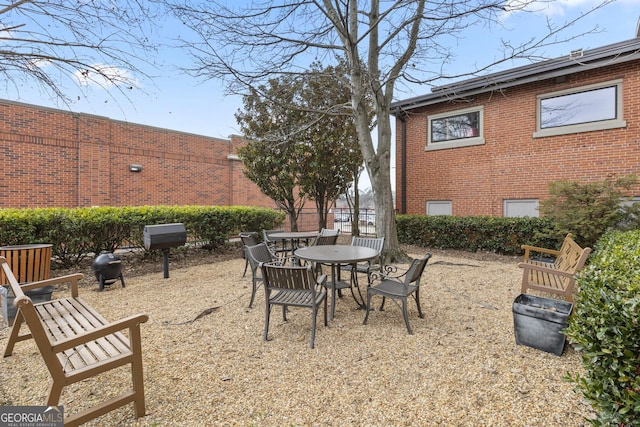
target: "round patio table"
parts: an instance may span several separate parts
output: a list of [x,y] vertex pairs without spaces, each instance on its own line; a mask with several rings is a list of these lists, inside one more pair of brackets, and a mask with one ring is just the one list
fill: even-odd
[[356,282],[357,293],[359,297],[356,297],[353,287],[354,280],[347,282],[339,280],[338,275],[339,268],[341,264],[351,264],[359,262],[372,260],[379,256],[378,251],[372,248],[344,245],[321,245],[319,246],[313,246],[297,249],[294,254],[298,258],[316,263],[327,264],[331,266],[331,281],[327,283],[327,287],[332,289],[332,297],[330,315],[330,319],[333,320],[335,308],[336,295],[338,290],[349,288],[354,299],[360,308],[365,309],[366,305],[363,297]]
[[[307,241],[318,236],[320,232],[314,231],[309,231],[287,232],[275,232],[269,234],[269,240],[279,241],[283,242],[283,248],[288,251],[290,247],[290,250],[292,254],[299,246],[301,240]],[[287,246],[287,242],[290,242],[290,246]]]

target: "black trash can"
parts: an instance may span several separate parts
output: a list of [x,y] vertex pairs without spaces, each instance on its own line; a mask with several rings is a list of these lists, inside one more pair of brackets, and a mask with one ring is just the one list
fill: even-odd
[[566,337],[561,331],[567,327],[567,322],[573,307],[572,303],[564,301],[525,294],[521,294],[515,300],[513,304],[514,328],[516,343],[561,356],[564,348]]
[[[14,305],[15,296],[9,287],[4,286],[0,286],[0,295],[2,299],[1,305],[3,317],[7,320],[8,326],[12,326],[14,322],[17,313],[17,309]],[[34,304],[50,301],[55,286],[49,285],[43,287],[30,290],[23,292],[26,296],[30,297]]]

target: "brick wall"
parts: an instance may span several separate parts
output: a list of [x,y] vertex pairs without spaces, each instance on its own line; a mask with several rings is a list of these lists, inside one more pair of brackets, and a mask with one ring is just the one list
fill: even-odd
[[[478,95],[468,103],[450,102],[412,110],[406,119],[407,175],[407,213],[425,214],[427,200],[452,200],[453,214],[462,216],[473,215],[503,216],[503,199],[544,199],[548,197],[548,183],[562,179],[585,181],[600,180],[612,175],[621,176],[640,172],[640,62],[633,62],[572,74],[562,82],[551,79],[507,89],[500,93]],[[532,136],[536,128],[536,95],[607,81],[614,79],[623,79],[623,117],[627,123],[626,128],[538,138]],[[484,105],[484,145],[440,150],[426,152],[428,115],[480,105]],[[397,120],[396,138],[397,206],[402,206],[402,132],[401,121]],[[634,195],[640,195],[639,187]]]
[[[273,201],[261,194],[257,186],[244,176],[241,163],[234,154],[235,148],[243,142],[241,137],[233,136],[228,140],[191,134],[113,120],[103,117],[75,113],[0,100],[0,207],[5,208],[167,205],[246,205],[274,207]],[[142,165],[142,171],[138,173],[128,170],[131,164]]]

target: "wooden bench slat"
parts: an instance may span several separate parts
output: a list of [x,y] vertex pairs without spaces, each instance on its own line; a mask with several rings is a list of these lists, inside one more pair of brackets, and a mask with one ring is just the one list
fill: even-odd
[[[66,337],[62,332],[54,318],[51,314],[51,310],[55,312],[55,308],[48,304],[42,304],[36,307],[36,309],[45,327],[45,331],[50,337],[52,341],[60,341]],[[71,369],[83,363],[79,354],[72,349],[69,349],[58,355],[58,357],[63,366],[65,371],[67,370],[67,360],[71,365]]]
[[[49,312],[51,318],[47,324],[50,330],[57,328],[62,331],[63,338],[58,339],[53,342],[72,337],[82,333],[86,330],[82,328],[74,321],[73,315],[68,311],[68,307],[62,304],[63,300],[56,300],[46,305],[50,309],[54,309]],[[72,349],[82,360],[70,359],[71,365],[65,365],[65,372],[69,372],[95,363],[96,358],[87,346],[83,345]]]
[[[95,311],[87,309],[85,305],[81,304],[77,301],[67,299],[60,302],[68,308],[69,324],[76,322],[77,332],[80,333],[93,330],[101,326],[109,324],[105,319],[100,316],[95,316]],[[86,346],[98,361],[107,359],[111,356],[115,356],[122,353],[129,351],[129,345],[127,340],[126,344],[122,342],[114,336],[108,335],[97,340],[88,342]],[[91,360],[87,359],[87,364],[92,364]]]

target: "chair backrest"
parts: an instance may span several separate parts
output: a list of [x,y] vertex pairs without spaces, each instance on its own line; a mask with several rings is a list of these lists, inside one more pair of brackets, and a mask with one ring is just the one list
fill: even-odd
[[274,233],[282,232],[284,230],[267,230],[263,229],[262,232],[263,237],[263,241],[267,243],[268,244],[272,244],[277,242],[275,241],[270,239],[269,236]]
[[336,234],[332,235],[321,235],[317,236],[313,244],[314,246],[327,245],[335,245],[337,241],[338,236],[339,235]]
[[245,246],[254,246],[258,244],[258,233],[256,232],[240,232],[239,236],[244,247]]
[[288,290],[309,291],[315,294],[316,290],[316,279],[311,265],[305,266],[276,265],[271,263],[260,263],[266,288],[270,290]]
[[277,260],[278,258],[271,252],[266,243],[264,242],[257,245],[251,246],[247,246],[246,249],[247,258],[252,268],[254,275],[259,266],[260,263],[269,263]]
[[320,232],[320,236],[337,236],[340,234],[340,230],[322,228]]
[[555,267],[560,270],[572,272],[575,271],[582,254],[583,250],[573,239],[571,234],[568,234],[565,238],[557,256],[554,262]]
[[381,265],[384,257],[382,257],[384,242],[384,237],[378,238],[374,238],[353,236],[352,240],[351,245],[354,246],[370,248],[376,250],[378,253],[378,261]]
[[406,291],[409,285],[413,284],[416,286],[420,286],[420,280],[428,261],[432,256],[429,252],[422,258],[413,260],[411,265],[405,276],[404,286]]

